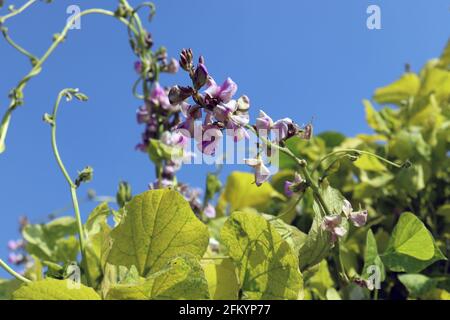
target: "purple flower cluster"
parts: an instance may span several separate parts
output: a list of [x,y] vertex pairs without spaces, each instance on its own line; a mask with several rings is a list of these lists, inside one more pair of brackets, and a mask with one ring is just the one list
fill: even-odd
[[361,210],[357,212],[354,212],[350,202],[348,200],[344,200],[344,204],[342,210],[344,217],[340,214],[336,215],[331,215],[325,216],[322,222],[321,226],[322,230],[330,232],[331,236],[331,242],[334,244],[339,238],[344,237],[348,230],[344,227],[343,222],[347,220],[351,221],[355,227],[361,227],[365,225],[367,221],[368,214],[367,210]]
[[[198,149],[203,153],[209,155],[214,155],[225,130],[227,135],[231,135],[236,142],[249,137],[245,127],[249,122],[248,110],[250,103],[247,96],[242,96],[238,99],[233,99],[239,86],[229,77],[220,85],[210,76],[206,67],[203,57],[199,58],[198,64],[194,67],[192,50],[186,49],[181,52],[180,59],[180,64],[183,69],[188,72],[191,79],[192,85],[184,87],[180,86],[176,86],[172,87],[169,94],[169,98],[172,104],[178,105],[184,116],[184,120],[175,129],[187,138],[194,138]],[[192,102],[188,102],[191,97]]]
[[[11,264],[18,266],[24,266],[25,269],[30,265],[31,261],[30,257],[27,254],[25,250],[25,241],[22,239],[15,240],[8,240],[7,247],[9,251],[8,260]],[[28,223],[28,219],[25,217],[21,217],[19,222],[20,230],[21,232]]]

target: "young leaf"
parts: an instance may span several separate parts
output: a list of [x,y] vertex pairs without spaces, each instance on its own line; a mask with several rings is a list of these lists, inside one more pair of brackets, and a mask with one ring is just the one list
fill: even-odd
[[47,279],[29,283],[21,286],[20,288],[13,293],[13,299],[16,300],[100,300],[100,296],[91,288],[80,284],[79,288],[74,287],[74,284],[69,280],[58,280],[47,278]]
[[254,183],[255,179],[253,174],[241,172],[232,172],[227,180],[225,189],[219,198],[218,211],[220,214],[224,214],[227,210],[227,206],[230,212],[241,210],[247,208],[254,208],[263,211],[268,207],[271,198],[277,198],[284,199],[284,196],[280,194],[268,183],[264,183],[259,187]]
[[366,244],[364,255],[364,265],[362,275],[366,280],[372,273],[371,271],[371,266],[376,266],[380,272],[380,281],[384,281],[385,277],[385,268],[383,263],[378,253],[378,250],[376,240],[371,229],[369,229],[367,233]]
[[378,103],[381,104],[393,104],[400,105],[404,101],[416,95],[420,85],[420,79],[416,74],[408,72],[404,74],[401,78],[390,84],[384,87],[376,89],[373,99]]
[[42,260],[45,260],[57,263],[60,262],[66,262],[75,260],[79,249],[78,242],[74,236],[77,234],[76,220],[71,217],[62,217],[45,224],[29,224],[23,229],[22,234],[27,243],[26,246],[28,253],[32,254]]
[[190,254],[201,259],[209,243],[209,236],[207,228],[195,215],[192,211],[189,204],[180,194],[175,191],[164,189],[147,191],[135,197],[123,208],[124,216],[120,223],[111,233],[112,245],[107,261],[114,265],[122,265],[128,267],[135,265],[142,276],[156,272],[174,257],[183,254]]
[[385,121],[381,115],[375,109],[372,105],[369,100],[363,100],[363,103],[365,108],[366,116],[366,120],[370,127],[379,133],[389,133],[389,129]]
[[238,212],[234,212],[224,226],[221,233],[221,237],[222,241],[227,248],[230,255],[239,270],[239,281],[244,299],[298,299],[303,287],[303,279],[298,267],[298,260],[292,251],[288,243],[282,239],[278,233],[267,220],[255,213]]

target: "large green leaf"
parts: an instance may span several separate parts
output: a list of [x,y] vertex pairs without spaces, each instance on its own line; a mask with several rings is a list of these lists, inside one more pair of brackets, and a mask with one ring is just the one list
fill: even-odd
[[398,276],[398,278],[402,284],[406,287],[411,297],[415,298],[419,298],[419,297],[424,295],[428,292],[435,288],[438,280],[433,279],[421,274],[402,274]]
[[426,228],[424,224],[412,213],[406,212],[401,215],[399,220],[393,231],[386,250],[381,257],[383,262],[391,271],[402,272],[415,273],[419,272],[434,262],[445,258],[437,247],[431,234]]
[[209,236],[207,228],[195,215],[192,211],[189,204],[180,194],[175,191],[165,189],[147,191],[135,197],[123,208],[124,216],[119,225],[111,231],[112,246],[107,261],[114,265],[122,265],[128,267],[135,265],[142,277],[157,271],[173,258],[181,254],[190,254],[201,259],[209,243]]
[[27,243],[27,252],[34,255],[40,259],[55,262],[61,262],[63,263],[75,260],[79,251],[79,244],[75,237],[77,231],[76,220],[71,217],[62,217],[45,224],[30,224],[25,227],[22,232],[23,236]]
[[112,300],[144,300],[157,299],[161,300],[174,299],[186,299],[190,300],[199,299],[209,299],[208,284],[206,280],[202,269],[196,258],[189,256],[183,255],[172,260],[159,271],[151,274],[146,278],[126,278],[120,283],[112,285],[107,294],[106,298]]
[[302,290],[303,284],[302,276],[299,270],[297,257],[287,242],[283,240],[278,233],[267,220],[255,213],[234,212],[224,226],[221,233],[222,242],[228,248],[229,254],[238,268],[239,280],[243,297],[247,299],[297,299]]
[[383,104],[395,104],[400,105],[404,101],[416,95],[419,89],[420,83],[420,79],[416,74],[407,72],[401,78],[390,84],[384,87],[376,89],[373,99],[378,103]]
[[216,300],[234,300],[238,299],[239,285],[236,273],[236,269],[231,259],[226,259],[222,260],[211,260],[206,263],[202,264],[208,284],[210,293],[211,299]]
[[255,179],[253,174],[242,172],[232,172],[229,176],[226,183],[225,189],[220,197],[217,209],[219,214],[223,214],[227,212],[231,212],[248,208],[254,208],[258,210],[263,211],[267,208],[270,203],[269,199],[276,198],[284,199],[284,196],[275,191],[269,183],[264,183],[259,187],[254,183]]
[[0,279],[0,300],[10,300],[12,296],[12,293],[20,287],[21,283],[19,280],[14,279],[8,280],[4,279]]
[[18,300],[100,300],[100,297],[93,289],[80,284],[79,289],[69,280],[59,280],[47,278],[47,279],[29,283],[22,286],[13,293],[13,299]]
[[98,284],[103,274],[103,261],[107,252],[108,244],[110,240],[109,234],[111,230],[107,220],[112,210],[109,208],[107,203],[101,203],[91,212],[85,225],[85,230],[87,235],[86,239],[87,257],[86,261],[89,269],[90,278],[93,283],[91,284]]

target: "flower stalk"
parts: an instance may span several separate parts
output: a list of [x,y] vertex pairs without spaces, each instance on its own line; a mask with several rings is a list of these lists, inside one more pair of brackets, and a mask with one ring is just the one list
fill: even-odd
[[1,259],[0,260],[0,267],[1,267],[7,272],[18,280],[23,282],[26,283],[30,283],[31,281],[15,271],[5,262]]

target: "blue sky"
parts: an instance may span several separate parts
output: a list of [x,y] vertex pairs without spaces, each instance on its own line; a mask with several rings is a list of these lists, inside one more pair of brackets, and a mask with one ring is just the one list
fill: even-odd
[[[391,1],[336,0],[284,0],[280,1],[242,0],[213,1],[209,0],[156,0],[157,14],[149,27],[157,45],[167,46],[169,55],[177,57],[181,48],[188,47],[205,56],[208,69],[218,81],[230,75],[239,85],[239,94],[246,94],[251,98],[253,118],[261,107],[274,118],[290,117],[300,124],[314,119],[315,131],[336,130],[351,135],[367,131],[361,99],[370,97],[374,89],[391,81],[401,74],[405,63],[410,63],[415,72],[429,59],[439,55],[449,36],[450,25],[448,0]],[[130,181],[135,193],[146,191],[147,184],[154,179],[153,167],[145,155],[133,150],[143,128],[135,124],[135,111],[140,103],[131,95],[131,86],[136,77],[133,67],[134,58],[130,51],[124,26],[108,17],[88,16],[81,20],[81,30],[72,30],[67,40],[47,62],[41,75],[31,81],[25,92],[27,102],[14,115],[7,142],[7,152],[0,156],[0,257],[7,258],[6,241],[17,236],[17,220],[20,215],[28,215],[32,222],[44,222],[48,213],[70,203],[70,197],[64,180],[57,168],[50,148],[50,128],[41,121],[43,113],[50,112],[59,89],[76,86],[91,97],[87,104],[76,103],[63,105],[60,113],[58,133],[61,154],[72,176],[86,165],[94,166],[95,178],[91,184],[79,189],[82,198],[90,187],[103,195],[114,195],[119,180]],[[52,35],[61,30],[67,18],[66,8],[75,3],[83,9],[98,6],[114,10],[116,1],[89,1],[58,1],[50,5],[39,2],[25,13],[7,22],[12,38],[34,53],[40,56],[51,43]],[[8,102],[7,93],[29,69],[29,62],[0,39],[0,109],[3,113]],[[203,187],[205,173],[213,169],[198,165],[184,168],[179,175],[179,180]],[[366,9],[371,3],[381,7],[382,30],[368,30],[366,26]],[[182,75],[164,76],[161,81],[164,85],[187,83],[186,76]],[[81,213],[86,216],[94,204],[83,204]],[[23,1],[5,1],[19,6]],[[240,168],[234,166],[223,173]],[[0,277],[6,275],[0,269]]]

